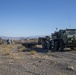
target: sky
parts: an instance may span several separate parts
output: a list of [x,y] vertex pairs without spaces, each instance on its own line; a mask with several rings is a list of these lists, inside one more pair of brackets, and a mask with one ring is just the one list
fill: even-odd
[[76,29],[76,0],[0,0],[0,36],[18,37],[26,37],[30,36],[43,35],[49,35],[55,31],[57,29],[55,28],[61,29],[72,28]]

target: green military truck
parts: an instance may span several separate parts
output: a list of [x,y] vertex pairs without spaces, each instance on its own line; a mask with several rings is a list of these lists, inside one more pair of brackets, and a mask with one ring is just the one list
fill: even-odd
[[54,48],[52,49],[55,51],[60,51],[58,50],[63,51],[65,47],[66,48],[69,48],[74,49],[76,46],[76,29],[63,29],[65,30],[60,30],[55,32],[50,36],[52,37],[48,36],[49,38],[48,40],[46,36],[45,39],[45,41],[43,38],[39,38],[40,41],[41,39],[41,44],[43,48],[50,49]]

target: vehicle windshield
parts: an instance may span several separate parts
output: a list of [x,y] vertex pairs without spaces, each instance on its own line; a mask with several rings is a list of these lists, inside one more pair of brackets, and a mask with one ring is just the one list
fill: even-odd
[[67,34],[71,35],[76,34],[76,33],[75,29],[74,31],[67,31]]

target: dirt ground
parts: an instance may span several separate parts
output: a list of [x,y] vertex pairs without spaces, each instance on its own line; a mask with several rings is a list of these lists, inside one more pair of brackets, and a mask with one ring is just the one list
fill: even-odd
[[[10,46],[0,46],[0,75],[76,75],[76,51],[72,50],[73,51],[67,50],[66,50],[63,52],[51,52],[50,50],[42,49],[40,46],[36,48],[30,48],[26,49],[25,47],[25,49],[20,46],[22,45],[16,45],[12,46],[12,45]],[[21,49],[24,49],[22,52]]]

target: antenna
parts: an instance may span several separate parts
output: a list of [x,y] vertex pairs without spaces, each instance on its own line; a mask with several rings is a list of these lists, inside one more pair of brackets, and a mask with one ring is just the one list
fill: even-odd
[[[70,20],[70,16],[69,9],[71,8],[68,8],[70,4],[68,3],[66,6],[66,14],[68,23],[68,27],[66,27],[70,29],[71,27]],[[66,1],[66,3],[67,3],[67,2]],[[64,3],[64,5],[65,5],[65,4]]]

